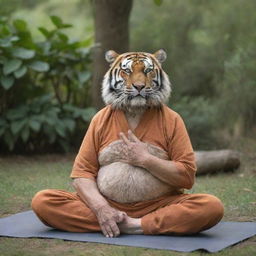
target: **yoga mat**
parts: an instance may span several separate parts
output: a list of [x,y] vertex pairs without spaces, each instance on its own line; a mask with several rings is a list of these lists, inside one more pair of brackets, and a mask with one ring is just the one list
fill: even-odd
[[122,235],[116,238],[106,238],[100,233],[78,233],[66,232],[52,229],[44,225],[36,216],[32,211],[27,211],[0,219],[0,236],[27,238],[37,237],[44,238],[53,238],[74,241],[92,242],[119,245],[132,246],[156,249],[171,250],[183,252],[189,252],[201,249],[211,252],[216,252],[255,235],[256,233],[256,223],[252,222],[221,222],[213,228],[196,235],[183,236],[159,235]]

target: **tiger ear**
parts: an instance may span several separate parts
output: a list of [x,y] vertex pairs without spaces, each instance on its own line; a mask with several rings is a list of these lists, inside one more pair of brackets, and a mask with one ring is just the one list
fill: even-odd
[[120,55],[113,50],[110,50],[105,53],[105,58],[107,62],[112,63],[116,60],[115,59]]
[[167,57],[167,56],[166,52],[162,49],[161,49],[157,51],[153,54],[156,59],[161,63],[165,61]]

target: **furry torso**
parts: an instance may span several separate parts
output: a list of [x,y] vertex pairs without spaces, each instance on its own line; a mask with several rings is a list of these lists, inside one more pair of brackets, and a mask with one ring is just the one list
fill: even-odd
[[[156,198],[174,190],[176,190],[152,175],[146,170],[142,168],[133,166],[129,164],[121,162],[123,154],[122,151],[124,146],[122,140],[113,142],[101,151],[98,159],[101,166],[98,173],[97,182],[100,192],[109,199],[122,203],[130,203],[148,200]],[[163,159],[168,159],[167,153],[163,150],[151,144],[147,144],[149,152],[153,155]]]

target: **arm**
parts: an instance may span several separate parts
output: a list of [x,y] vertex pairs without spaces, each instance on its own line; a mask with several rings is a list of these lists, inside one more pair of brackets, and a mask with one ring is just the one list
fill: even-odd
[[169,146],[169,150],[168,154],[172,160],[164,160],[159,158],[152,155],[148,152],[146,144],[142,142],[130,131],[128,131],[128,139],[122,132],[120,135],[121,139],[123,140],[126,145],[126,162],[127,162],[133,165],[142,167],[148,170],[150,173],[166,183],[178,188],[184,188],[189,189],[193,186],[196,168],[195,163],[193,150],[184,124],[181,118],[177,117],[174,133],[170,141]]
[[97,218],[99,222],[101,229],[103,233],[106,237],[111,237],[118,236],[120,233],[117,223],[119,223],[123,221],[126,215],[126,213],[119,211],[115,209],[110,206],[105,198],[101,195],[99,191],[96,183],[94,180],[85,178],[76,178],[73,183],[73,185],[76,190],[78,194],[88,207],[93,211]]
[[109,237],[118,236],[120,232],[117,223],[122,222],[126,214],[115,209],[110,206],[105,198],[101,195],[99,191],[96,183],[96,179],[99,168],[98,157],[97,159],[98,154],[100,141],[99,134],[100,134],[97,128],[99,126],[97,117],[92,119],[92,121],[83,140],[82,144],[78,153],[75,160],[71,174],[71,176],[74,180],[73,185],[83,202],[93,211],[97,218],[102,231],[105,236]]
[[164,182],[174,187],[189,189],[191,189],[194,183],[194,175],[190,175],[185,172],[179,170],[173,161],[168,160],[164,160],[149,154],[142,162],[142,167],[148,170],[151,174],[155,176]]
[[97,185],[95,181],[91,179],[81,178],[75,178],[73,182],[73,186],[81,198],[97,216],[97,211],[101,208],[108,205],[108,203],[106,199],[101,195],[98,189]]

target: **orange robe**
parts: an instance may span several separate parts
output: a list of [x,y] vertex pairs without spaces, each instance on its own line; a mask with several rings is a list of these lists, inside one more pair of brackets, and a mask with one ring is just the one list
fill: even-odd
[[[137,218],[142,218],[142,228],[145,234],[152,234],[173,233],[182,234],[195,233],[211,227],[220,221],[223,215],[223,207],[219,199],[211,195],[201,194],[179,194],[167,194],[156,199],[134,203],[124,204],[107,199],[110,205],[115,208],[126,212],[129,216]],[[164,149],[168,154],[170,160],[174,162],[182,177],[186,178],[188,186],[193,185],[196,168],[192,146],[183,121],[179,115],[163,104],[160,108],[154,108],[146,110],[134,132],[141,141],[149,143]],[[95,215],[76,193],[72,193],[58,190],[45,190],[36,194],[32,202],[32,208],[43,222],[50,226],[68,231],[79,232],[84,232],[101,231]],[[113,110],[111,106],[107,106],[96,114],[92,120],[83,141],[78,154],[75,160],[71,174],[71,178],[84,178],[97,179],[97,175],[99,168],[98,153],[111,143],[119,139],[119,132],[127,133],[129,126],[123,111],[119,110]],[[172,182],[173,187],[182,188],[179,180]]]
[[[183,121],[179,115],[166,106],[164,105],[160,108],[156,108],[148,109],[144,114],[134,132],[134,133],[141,141],[150,143],[163,149],[168,153],[169,157],[176,165],[181,174],[185,176],[189,180],[193,180],[195,174],[196,168],[193,150]],[[92,121],[81,146],[75,161],[71,175],[71,178],[76,178],[80,177],[96,179],[99,168],[98,157],[98,153],[112,142],[118,140],[120,132],[127,133],[129,126],[124,113],[120,110],[112,110],[111,106],[107,106],[96,114]],[[180,188],[180,184],[175,184],[175,186]]]

